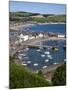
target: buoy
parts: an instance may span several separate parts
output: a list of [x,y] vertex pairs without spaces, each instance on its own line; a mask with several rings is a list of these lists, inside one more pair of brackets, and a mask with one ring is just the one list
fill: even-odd
[[51,55],[47,55],[48,58],[51,59],[52,59],[52,56]]

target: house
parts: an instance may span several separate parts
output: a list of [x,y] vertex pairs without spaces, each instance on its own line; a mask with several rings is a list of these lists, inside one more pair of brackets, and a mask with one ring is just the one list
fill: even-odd
[[58,34],[58,38],[64,38],[66,36],[64,35]]
[[34,39],[36,37],[32,36],[29,36],[29,40]]
[[24,35],[23,37],[24,41],[25,41],[29,39],[29,36],[28,35]]
[[23,39],[24,42],[25,41],[29,39],[29,36],[27,35],[23,35],[22,32],[19,36],[19,39],[21,43]]
[[20,38],[22,39],[24,35],[21,33],[19,37]]
[[41,38],[44,36],[41,32],[38,36]]

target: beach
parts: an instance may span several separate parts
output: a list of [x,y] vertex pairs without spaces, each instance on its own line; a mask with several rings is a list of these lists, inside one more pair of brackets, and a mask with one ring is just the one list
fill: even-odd
[[10,24],[10,31],[12,29],[13,30],[17,30],[17,31],[22,29],[23,30],[26,28],[36,25],[41,25],[54,24],[66,24],[64,22],[60,22],[52,23],[54,22],[46,23],[37,23],[31,22],[33,23],[19,23],[13,24],[15,25]]

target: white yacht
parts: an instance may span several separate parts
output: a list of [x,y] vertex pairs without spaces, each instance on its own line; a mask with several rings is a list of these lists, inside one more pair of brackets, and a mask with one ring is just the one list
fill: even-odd
[[23,63],[22,64],[22,65],[27,66],[27,64]]
[[45,62],[49,62],[48,58],[47,60],[46,58]]
[[52,56],[51,55],[47,55],[48,58],[51,59],[52,59]]
[[37,66],[39,65],[36,63],[32,65]]
[[41,57],[45,57],[44,53],[43,55],[42,53]]
[[50,53],[51,52],[47,51],[43,53],[49,55]]
[[42,50],[40,49],[36,50],[39,52]]
[[55,65],[59,63],[53,63]]
[[22,56],[26,56],[26,54],[22,54]]
[[32,61],[27,61],[28,64],[32,63],[30,62]]
[[43,66],[43,69],[47,68],[47,66]]
[[24,49],[27,51],[30,49],[28,48]]

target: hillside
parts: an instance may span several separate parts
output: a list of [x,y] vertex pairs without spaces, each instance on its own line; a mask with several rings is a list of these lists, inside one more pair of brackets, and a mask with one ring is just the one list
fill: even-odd
[[35,73],[33,73],[29,71],[24,67],[23,66],[12,63],[10,65],[10,79],[9,77],[10,83],[10,88],[26,88],[35,87],[39,87],[50,86],[50,83],[47,81],[42,77]]
[[66,20],[66,15],[60,15],[46,14],[41,14],[37,13],[23,12],[10,12],[9,14],[10,18],[9,16],[10,21],[23,22],[31,21],[32,22],[38,22],[42,23],[49,22],[65,22]]

